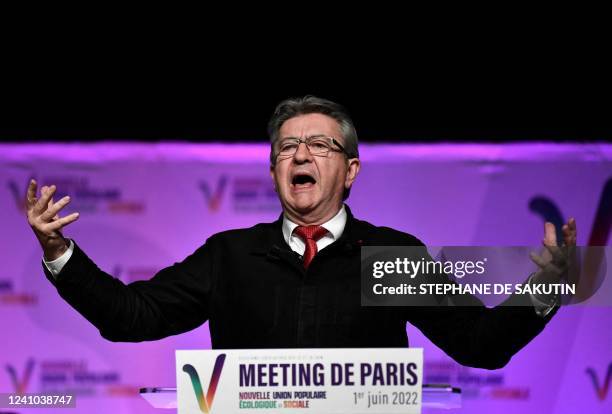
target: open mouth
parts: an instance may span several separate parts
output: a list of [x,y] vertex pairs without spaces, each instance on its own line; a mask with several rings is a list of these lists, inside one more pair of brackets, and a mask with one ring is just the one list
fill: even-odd
[[294,189],[303,189],[312,187],[316,183],[316,179],[312,175],[305,173],[299,173],[293,176],[291,184]]

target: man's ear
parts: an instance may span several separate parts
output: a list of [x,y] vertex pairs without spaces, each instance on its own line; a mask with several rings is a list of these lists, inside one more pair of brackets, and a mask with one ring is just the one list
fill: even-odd
[[344,185],[346,189],[350,188],[357,177],[360,170],[360,160],[357,158],[348,159],[347,166],[347,173]]

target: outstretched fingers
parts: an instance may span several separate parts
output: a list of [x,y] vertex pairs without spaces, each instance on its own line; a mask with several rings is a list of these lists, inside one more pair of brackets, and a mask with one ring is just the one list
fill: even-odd
[[544,227],[544,235],[543,244],[546,246],[557,246],[557,244],[556,229],[554,224],[550,222],[545,222]]
[[59,212],[70,202],[70,196],[65,196],[56,203],[52,203],[52,198],[49,202],[49,205],[46,211],[42,214],[41,218],[45,221],[48,222],[54,219]]
[[40,215],[47,209],[48,203],[51,198],[56,190],[56,185],[51,185],[50,187],[44,186],[41,189],[41,197],[39,198],[34,206],[33,211],[35,215]]
[[566,223],[563,227],[564,244],[567,246],[576,246],[577,233],[576,222],[574,218],[570,218],[567,224]]
[[47,223],[46,229],[49,231],[57,231],[77,220],[79,218],[79,214],[80,213],[76,212],[71,214],[64,217],[58,219],[48,224]]
[[27,210],[29,210],[34,207],[37,201],[36,194],[37,188],[37,184],[35,180],[31,179],[28,185],[26,193],[26,204]]

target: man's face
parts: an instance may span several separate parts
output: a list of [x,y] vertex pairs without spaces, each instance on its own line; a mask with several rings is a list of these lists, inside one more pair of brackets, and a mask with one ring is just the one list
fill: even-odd
[[[359,170],[359,159],[348,160],[342,151],[331,151],[325,156],[313,156],[309,151],[306,145],[302,143],[293,157],[282,159],[278,159],[275,166],[271,167],[271,175],[274,181],[282,205],[288,217],[299,224],[308,224],[327,221],[336,214],[342,203],[343,194],[345,189],[351,186]],[[314,113],[298,116],[285,121],[280,129],[277,145],[284,139],[291,137],[303,139],[315,135],[322,135],[335,138],[343,147],[344,143],[341,133],[340,127],[336,120],[323,114]],[[339,150],[337,146],[332,146],[334,150]]]

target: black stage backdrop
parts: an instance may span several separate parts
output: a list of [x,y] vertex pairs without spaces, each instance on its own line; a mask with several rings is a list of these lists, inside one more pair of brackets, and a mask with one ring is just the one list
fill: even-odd
[[[86,71],[22,73],[5,79],[0,97],[0,139],[10,142],[129,140],[134,141],[236,141],[249,142],[266,140],[266,123],[276,104],[286,97],[313,94],[343,103],[353,116],[360,138],[363,142],[430,141],[605,141],[612,136],[610,81],[606,78],[592,77],[587,72],[566,76],[550,71],[524,73],[521,77],[509,71],[503,73],[475,71],[453,72],[451,76],[435,73],[391,77],[379,72],[365,77],[337,76],[324,82],[305,82],[298,76],[289,83],[272,76],[262,77],[241,73],[209,74],[141,67],[130,71],[119,70],[90,73]],[[323,72],[316,79],[325,77]]]

